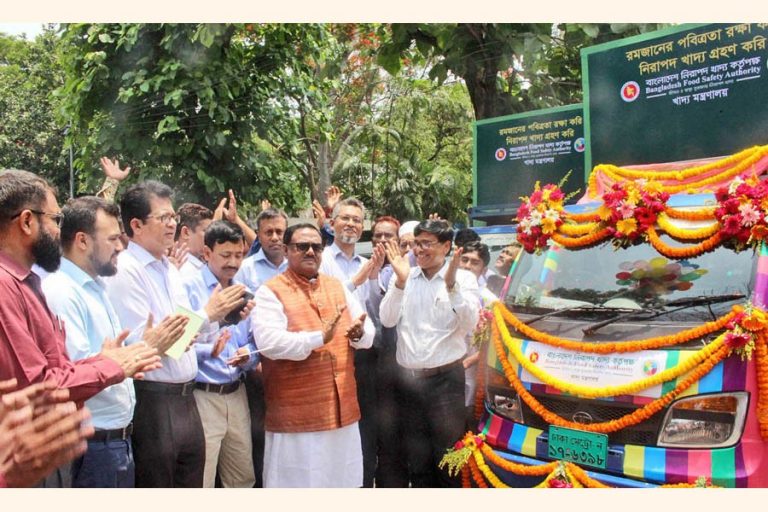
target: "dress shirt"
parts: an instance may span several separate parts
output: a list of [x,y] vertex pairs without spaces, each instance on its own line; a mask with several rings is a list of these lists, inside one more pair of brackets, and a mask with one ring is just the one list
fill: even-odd
[[[256,305],[251,314],[251,322],[254,338],[262,356],[272,359],[284,359],[298,361],[306,359],[313,350],[323,346],[323,337],[321,331],[311,331],[291,332],[287,330],[288,320],[282,304],[274,293],[267,286],[263,286],[256,291],[255,299]],[[353,348],[360,349],[371,348],[375,329],[370,319],[366,317],[363,327],[364,333],[359,341],[349,343]],[[353,321],[365,311],[350,291],[344,288],[347,307]]]
[[70,399],[79,402],[87,400],[108,386],[122,381],[125,375],[122,368],[114,361],[101,355],[73,362],[66,354],[64,325],[48,308],[41,288],[39,276],[20,265],[0,250],[0,381],[16,377],[20,388],[41,381],[54,381],[59,388],[67,388],[70,392]]
[[[74,361],[97,355],[101,350],[105,338],[114,339],[120,334],[121,329],[118,317],[106,293],[105,285],[99,277],[93,278],[70,260],[62,258],[59,270],[49,275],[43,282],[42,287],[51,311],[62,319],[66,326],[66,346],[68,354]],[[135,404],[135,395],[132,379],[127,379],[120,383],[108,387],[89,400],[85,404],[91,412],[93,426],[98,429],[116,429],[126,427],[131,421]]]
[[179,271],[183,278],[195,275],[201,270],[205,263],[193,255],[188,253],[185,263],[181,267]]
[[396,358],[400,365],[409,369],[427,369],[449,364],[462,358],[466,351],[465,337],[476,327],[480,304],[480,297],[476,277],[467,270],[457,270],[454,290],[449,293],[444,282],[448,266],[448,262],[429,280],[420,267],[412,268],[403,291],[395,285],[396,275],[392,276],[387,292],[381,303],[380,312],[381,323],[385,327],[397,326],[398,341]]
[[274,265],[267,257],[262,248],[255,254],[243,260],[240,268],[234,278],[234,281],[244,285],[253,292],[259,289],[261,285],[273,277],[285,271],[287,267],[287,259],[283,257],[283,260],[279,266]]
[[355,253],[350,259],[335,242],[324,249],[319,272],[336,278],[340,280],[346,289],[353,292],[359,303],[367,309],[367,301],[369,298],[369,290],[370,286],[367,280],[358,287],[353,286],[352,279],[359,271],[362,266],[369,260]]
[[[117,313],[123,327],[134,330],[127,343],[139,341],[150,311],[153,315],[153,325],[157,325],[167,316],[173,314],[178,305],[192,310],[177,269],[164,255],[160,261],[139,245],[131,241],[126,249],[118,257],[118,271],[116,275],[105,279],[108,294]],[[190,349],[183,353],[178,360],[167,356],[162,356],[161,361],[163,367],[146,373],[144,378],[148,381],[179,383],[193,380],[197,374],[197,358],[194,350]],[[203,334],[208,327],[207,319],[202,330]],[[205,311],[198,311],[203,318],[207,318]]]
[[[205,336],[206,340],[200,339],[193,345],[197,355],[198,367],[198,374],[195,380],[199,382],[215,384],[226,384],[238,380],[240,375],[253,368],[258,363],[258,354],[253,354],[245,365],[233,367],[227,364],[226,360],[235,356],[238,349],[245,346],[251,352],[256,350],[256,346],[250,334],[250,322],[247,318],[234,325],[221,328]],[[183,284],[191,305],[193,309],[203,309],[219,282],[208,266],[204,265],[200,271],[195,275],[184,278]],[[225,330],[229,330],[231,336],[220,355],[215,358],[211,358],[211,352],[218,337]]]

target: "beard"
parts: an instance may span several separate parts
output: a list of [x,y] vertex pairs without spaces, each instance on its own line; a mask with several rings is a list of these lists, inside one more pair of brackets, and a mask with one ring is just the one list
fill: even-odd
[[59,240],[50,235],[47,231],[40,230],[38,238],[34,242],[32,246],[32,254],[37,264],[47,272],[54,272],[59,269],[62,251]]
[[117,272],[117,266],[112,263],[111,258],[106,261],[100,261],[95,257],[95,253],[90,256],[91,263],[96,273],[96,275],[104,277],[114,276]]
[[342,234],[338,234],[337,236],[342,243],[347,244],[352,244],[357,243],[360,238],[360,236],[350,236]]

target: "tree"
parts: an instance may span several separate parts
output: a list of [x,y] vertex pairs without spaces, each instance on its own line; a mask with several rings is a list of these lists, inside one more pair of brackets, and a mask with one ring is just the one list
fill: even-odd
[[69,173],[64,141],[64,124],[57,122],[55,115],[58,103],[51,93],[63,83],[63,71],[57,56],[59,39],[53,28],[49,26],[33,41],[0,34],[0,168],[15,168],[29,170],[42,175],[62,191],[69,190]]
[[402,66],[403,58],[435,58],[435,63],[430,70],[430,77],[442,84],[450,75],[459,77],[465,82],[477,120],[577,102],[581,99],[581,76],[579,51],[583,47],[626,37],[658,28],[659,24],[499,24],[459,23],[454,24],[393,24],[391,42],[381,47],[379,61],[391,74],[397,74]]

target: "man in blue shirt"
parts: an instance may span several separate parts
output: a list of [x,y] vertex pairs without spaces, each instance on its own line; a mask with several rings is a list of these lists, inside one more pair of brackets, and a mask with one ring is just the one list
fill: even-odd
[[287,226],[287,217],[285,213],[273,208],[267,208],[260,213],[256,219],[257,231],[257,239],[261,248],[253,255],[245,259],[235,277],[235,281],[244,285],[249,289],[255,292],[262,284],[285,270],[287,266],[282,239]]
[[[105,340],[118,338],[122,331],[119,319],[107,295],[102,277],[116,274],[117,255],[123,250],[118,219],[119,211],[115,205],[96,197],[83,197],[70,202],[62,211],[64,218],[61,228],[61,240],[64,256],[59,270],[46,278],[42,284],[49,307],[66,324],[66,346],[69,356],[74,360],[84,359],[99,353]],[[88,442],[88,449],[83,456],[75,460],[72,466],[72,487],[134,487],[134,464],[131,444],[132,418],[136,401],[132,378],[104,389],[85,403],[91,411],[95,434]],[[145,341],[162,352],[180,337],[187,319],[178,315],[167,319],[165,323],[144,333]]]
[[[223,487],[251,488],[255,482],[252,454],[251,427],[249,408],[245,388],[242,384],[246,372],[254,367],[258,361],[255,344],[250,333],[250,321],[244,320],[221,329],[229,331],[229,337],[222,337],[220,332],[212,333],[207,344],[204,339],[195,344],[198,366],[194,395],[203,426],[206,444],[206,456],[204,474],[204,487],[214,487],[217,468]],[[233,279],[241,265],[244,246],[244,236],[240,227],[228,221],[214,221],[205,232],[203,253],[207,262],[198,273],[185,278],[184,285],[192,307],[197,310],[208,301],[217,285],[226,288],[233,284]],[[251,300],[244,308],[249,312],[254,304]]]

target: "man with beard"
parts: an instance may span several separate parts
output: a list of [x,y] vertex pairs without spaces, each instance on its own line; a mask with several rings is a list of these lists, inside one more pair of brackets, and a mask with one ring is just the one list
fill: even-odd
[[[377,276],[383,262],[383,250],[375,251],[369,260],[355,253],[355,245],[362,235],[365,210],[363,203],[355,198],[347,198],[336,203],[333,209],[330,224],[335,234],[333,243],[327,249],[320,267],[320,273],[335,277],[340,280],[349,291],[353,293],[361,305],[368,310],[367,304],[371,286],[369,282],[371,275]],[[375,380],[376,362],[376,353],[372,351],[356,351],[354,355],[358,399],[361,415],[360,425],[364,465],[364,487],[372,487],[376,468]]]
[[[260,247],[256,253],[245,258],[234,280],[245,285],[248,289],[255,293],[261,285],[286,270],[287,266],[283,242],[283,236],[287,228],[287,215],[282,211],[267,206],[256,218],[257,234],[257,240]],[[264,392],[261,367],[257,366],[254,370],[248,373],[245,384],[248,396],[251,419],[254,472],[256,487],[262,487],[265,434],[264,433]]]
[[[43,287],[50,309],[63,320],[66,326],[66,345],[69,356],[74,360],[84,359],[99,353],[105,340],[118,337],[121,331],[120,322],[107,294],[101,276],[113,276],[117,271],[117,256],[124,249],[120,240],[119,211],[117,206],[97,197],[82,197],[69,202],[62,210],[64,217],[61,228],[61,241],[64,253],[59,270],[43,280]],[[88,450],[83,456],[75,460],[72,466],[72,487],[134,487],[134,464],[130,438],[135,401],[134,387],[131,378],[120,383],[109,387],[85,402],[91,413],[95,434],[88,442]],[[182,315],[169,316],[158,328],[145,330],[144,340],[162,353],[180,337],[188,320]]]
[[[250,300],[241,313],[243,320],[235,324],[223,328],[228,334],[213,345],[200,340],[195,345],[198,363],[198,371],[194,395],[202,422],[206,443],[206,455],[204,475],[204,487],[213,488],[217,471],[224,488],[250,488],[255,482],[252,455],[251,427],[249,410],[245,387],[241,385],[247,371],[253,368],[257,363],[256,347],[250,334],[248,315],[254,304]],[[212,222],[204,234],[204,256],[207,263],[196,275],[185,278],[184,285],[193,308],[201,308],[210,297],[217,285],[226,288],[232,285],[243,258],[244,235],[239,225],[221,220]],[[209,336],[213,342],[219,333]]]
[[[0,380],[15,378],[20,388],[36,382],[53,381],[57,387],[67,389],[71,400],[79,403],[90,398],[108,386],[120,383],[125,379],[159,367],[158,351],[142,342],[128,347],[121,347],[125,334],[105,341],[100,352],[92,357],[72,362],[67,355],[63,322],[49,311],[42,291],[39,277],[30,270],[33,264],[37,263],[48,272],[56,271],[60,263],[59,226],[63,217],[59,209],[54,189],[43,179],[27,171],[7,170],[0,173],[0,295],[3,299],[0,303]],[[69,468],[61,468],[43,486],[69,486]]]
[[360,487],[363,482],[363,469],[353,355],[353,350],[371,347],[374,329],[354,295],[337,279],[318,273],[323,249],[321,234],[314,225],[306,223],[289,227],[284,236],[288,269],[263,285],[256,293],[256,305],[251,316],[254,337],[262,357],[266,405],[266,439],[264,469],[264,487]]
[[[163,368],[148,373],[145,380],[134,382],[137,398],[132,439],[136,466],[136,487],[202,487],[205,456],[205,439],[193,393],[198,368],[195,350],[188,350],[175,359],[165,354],[162,359]],[[123,193],[120,204],[123,226],[130,239],[128,246],[118,257],[118,273],[107,280],[107,292],[124,328],[141,329],[150,313],[159,321],[173,314],[177,307],[192,309],[178,271],[169,261],[166,252],[174,243],[177,219],[171,200],[174,191],[158,181],[145,181],[132,186]],[[243,304],[244,287],[236,285],[225,289],[216,288],[211,297],[197,314],[206,320],[200,335],[216,330],[219,322],[233,309]]]

